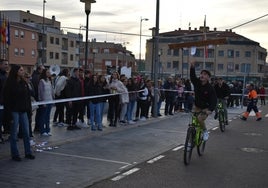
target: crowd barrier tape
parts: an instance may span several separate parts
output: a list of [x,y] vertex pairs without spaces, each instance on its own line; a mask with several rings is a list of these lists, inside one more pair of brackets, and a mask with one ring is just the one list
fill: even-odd
[[[68,98],[52,100],[48,101],[44,101],[32,102],[32,106],[36,106],[49,104],[53,104],[67,102],[77,101],[84,100],[88,100],[96,98],[109,97],[111,96],[124,94],[129,93],[137,93],[145,91],[143,90],[140,90],[136,91],[120,93],[108,94],[103,95],[87,96],[82,97]],[[178,92],[178,90],[162,89],[155,88],[156,90],[168,91]],[[234,96],[243,96],[247,97],[249,95],[245,94],[236,94],[234,93],[229,95]],[[189,93],[194,94],[194,91],[185,91],[182,93]],[[267,97],[268,96],[267,94],[263,95],[264,94],[258,94],[258,97],[263,96]],[[3,106],[0,105],[0,109],[3,109]]]

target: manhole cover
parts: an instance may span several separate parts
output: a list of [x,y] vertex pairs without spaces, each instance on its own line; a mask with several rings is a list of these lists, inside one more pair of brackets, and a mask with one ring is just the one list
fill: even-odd
[[258,133],[244,133],[244,135],[251,136],[262,136],[262,134]]
[[260,153],[265,151],[263,149],[255,148],[241,148],[242,151],[252,153]]

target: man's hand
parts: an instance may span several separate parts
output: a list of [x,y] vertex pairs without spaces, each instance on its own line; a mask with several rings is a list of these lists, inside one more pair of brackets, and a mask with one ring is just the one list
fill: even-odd
[[190,64],[191,67],[195,67],[195,61],[191,61]]

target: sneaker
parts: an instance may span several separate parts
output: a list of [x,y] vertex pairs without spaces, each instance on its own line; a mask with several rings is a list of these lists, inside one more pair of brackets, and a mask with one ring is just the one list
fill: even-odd
[[47,134],[48,136],[52,136],[52,135],[49,131]]
[[82,124],[82,122],[81,121],[77,121],[75,125],[80,127]]
[[45,132],[40,135],[42,136],[49,136],[48,133]]
[[79,127],[84,128],[89,128],[89,126],[84,122],[82,122]]
[[240,119],[246,121],[247,119],[247,118],[243,116],[241,117],[240,118]]
[[35,144],[34,140],[30,140],[30,146],[34,146],[36,143]]
[[132,124],[134,124],[137,123],[132,120],[131,120],[127,123]]
[[146,118],[142,116],[140,119],[140,121],[146,121]]
[[260,117],[255,120],[258,121],[259,121],[263,118]]
[[91,123],[90,119],[88,119],[87,124],[88,125],[92,124]]
[[25,154],[25,158],[33,160],[34,158],[35,160],[35,156],[31,154],[27,154],[26,156]]
[[207,130],[204,130],[203,135],[203,140],[206,141],[208,140],[209,136],[209,134]]
[[21,160],[20,156],[13,156],[12,159],[14,161],[21,161]]

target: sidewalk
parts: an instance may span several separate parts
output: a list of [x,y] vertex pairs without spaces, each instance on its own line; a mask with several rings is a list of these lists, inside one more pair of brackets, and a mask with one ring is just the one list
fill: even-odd
[[[66,126],[63,127],[53,126],[52,117],[51,120],[51,132],[52,136],[41,136],[37,133],[34,133],[34,137],[33,139],[35,143],[32,147],[34,152],[41,152],[43,151],[57,149],[60,145],[73,142],[78,141],[85,139],[96,137],[126,129],[138,126],[146,125],[147,124],[152,123],[177,116],[185,116],[186,113],[183,112],[175,113],[174,116],[167,116],[163,115],[164,113],[164,109],[162,106],[161,111],[162,116],[156,118],[152,117],[149,118],[145,121],[137,121],[135,124],[131,125],[128,124],[122,125],[118,123],[116,127],[108,127],[109,123],[107,119],[106,113],[103,119],[103,131],[91,131],[90,125],[88,128],[81,128],[81,130],[73,130],[69,131]],[[10,145],[8,141],[4,142],[6,143],[0,145],[0,160],[6,158],[10,158]],[[237,115],[242,113],[245,110],[240,107],[232,108],[228,109],[229,117],[230,118]],[[22,139],[20,139],[18,145],[21,156],[24,151],[23,143]],[[51,115],[53,118],[54,110],[53,108]],[[33,122],[32,126],[34,129],[34,121]],[[34,120],[34,115],[33,115],[32,119]],[[214,117],[209,117],[212,119]],[[5,138],[7,139],[7,135]]]

